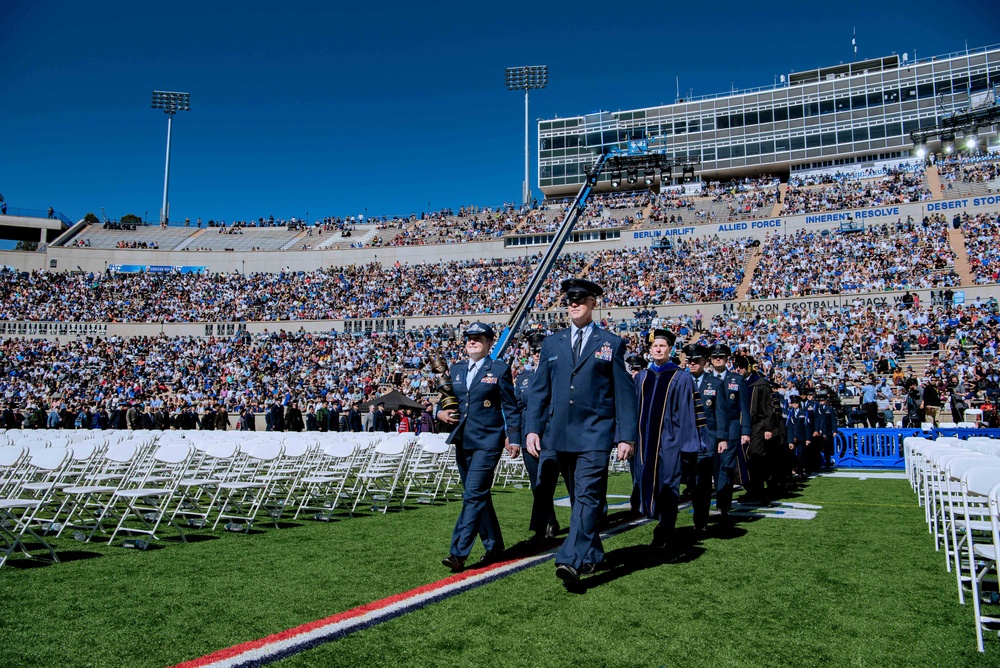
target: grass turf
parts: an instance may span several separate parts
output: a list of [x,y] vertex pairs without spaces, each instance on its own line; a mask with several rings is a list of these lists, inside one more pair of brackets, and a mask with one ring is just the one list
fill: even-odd
[[[653,528],[649,524],[607,540],[609,568],[591,576],[586,594],[566,593],[547,563],[280,662],[282,667],[382,665],[619,666],[996,665],[1000,644],[994,636],[984,657],[976,653],[971,607],[958,605],[953,576],[945,571],[943,554],[936,553],[906,481],[818,478],[797,491],[794,500],[822,506],[814,520],[743,520],[726,538],[718,534],[659,558],[646,548]],[[142,552],[60,539],[56,544],[65,563],[35,568],[17,557],[0,570],[0,635],[8,642],[0,666],[162,666],[304,624],[447,576],[439,561],[445,555],[458,504],[451,503],[324,524],[306,521],[249,535],[197,533],[205,539],[184,546],[167,540],[158,549]],[[530,492],[512,489],[493,495],[509,546],[525,538]],[[627,476],[613,476],[610,493],[627,493]],[[679,539],[689,538],[691,515],[681,514]],[[568,523],[568,509],[559,509],[561,522]]]

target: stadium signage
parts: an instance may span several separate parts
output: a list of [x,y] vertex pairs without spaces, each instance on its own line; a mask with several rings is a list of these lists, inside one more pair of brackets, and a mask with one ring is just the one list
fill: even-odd
[[695,230],[694,226],[681,228],[643,231],[633,233],[633,238],[636,239],[655,238],[675,236],[684,236],[693,234]]
[[897,305],[902,299],[902,295],[867,297],[863,298],[849,295],[841,297],[833,297],[824,299],[764,302],[760,301],[736,303],[728,302],[722,304],[722,313],[779,313],[787,311],[811,311],[832,308],[840,308],[847,305],[874,306],[884,306]]
[[1000,204],[1000,196],[995,195],[978,197],[970,199],[964,199],[936,202],[928,202],[926,206],[928,212],[935,211],[941,211],[953,209],[963,209],[970,206],[970,200],[972,207],[989,206]]
[[209,267],[205,266],[163,265],[134,265],[112,264],[107,267],[111,271],[119,273],[179,273],[183,274],[192,273],[200,274],[208,272]]
[[719,225],[718,232],[739,231],[750,229],[759,229],[776,228],[781,227],[782,223],[780,219],[772,219],[768,220],[755,220],[750,222],[730,223]]
[[900,210],[898,206],[881,208],[860,210],[849,212],[815,215],[810,215],[805,217],[805,224],[836,222],[849,221],[855,219],[878,218],[883,217],[900,216]]
[[962,200],[957,200],[937,202],[929,202],[927,205],[927,211],[940,211],[954,209],[967,208],[969,200],[967,198]]

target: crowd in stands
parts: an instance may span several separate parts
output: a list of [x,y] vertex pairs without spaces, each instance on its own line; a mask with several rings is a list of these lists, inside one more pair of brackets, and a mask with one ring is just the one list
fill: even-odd
[[683,224],[683,212],[695,213],[695,201],[680,191],[669,191],[661,193],[652,199],[649,217],[650,223],[672,225]]
[[[93,274],[0,272],[0,289],[6,297],[0,305],[0,317],[12,320],[39,321],[164,322],[311,320],[510,312],[538,263],[538,256],[385,266],[375,263],[329,268],[317,271],[250,274]],[[910,218],[852,233],[800,231],[790,235],[765,237],[748,297],[754,299],[928,288],[939,289],[959,284],[944,217],[939,214],[917,223]],[[558,303],[558,280],[584,271],[607,288],[606,306],[630,307],[734,299],[746,268],[745,239],[679,238],[668,248],[609,249],[585,256],[578,253],[563,255],[535,304],[539,310]],[[997,268],[998,216],[984,214],[966,222],[970,261],[980,283],[1000,281]]]
[[[118,249],[160,249],[159,245],[154,241],[121,240],[116,243],[115,248]],[[89,242],[85,242],[85,247],[89,246]]]
[[970,267],[974,275],[976,283],[982,284],[1000,282],[1000,214],[995,213],[982,213],[972,217],[967,214],[963,214],[961,224],[963,230]]
[[669,250],[648,247],[603,251],[593,254],[586,276],[605,287],[604,303],[617,306],[638,307],[658,304],[732,300],[743,277],[746,263],[745,252],[746,239],[699,238],[690,240],[681,238],[673,242]]
[[[429,370],[429,360],[441,356],[450,362],[461,358],[461,324],[408,331],[359,335],[278,331],[254,336],[243,334],[228,338],[154,337],[91,339],[61,342],[12,338],[0,341],[0,397],[6,418],[27,426],[86,428],[107,423],[133,406],[137,413],[165,414],[168,426],[185,414],[217,415],[296,410],[306,415],[301,428],[318,428],[317,414],[336,410],[345,413],[353,405],[395,389],[419,400],[435,399],[440,379]],[[650,328],[667,327],[678,333],[678,348],[687,341],[720,342],[756,357],[762,370],[788,394],[822,386],[834,389],[841,398],[857,397],[868,382],[878,386],[879,400],[888,409],[905,410],[909,377],[944,396],[968,402],[1000,398],[1000,321],[995,300],[960,305],[871,306],[859,299],[842,307],[772,313],[734,312],[702,321],[700,313],[663,319],[646,310],[642,324],[604,319],[599,325],[625,334],[630,352],[643,353]],[[517,374],[529,359],[524,343],[517,342],[508,355]],[[922,372],[913,370],[908,357],[919,350],[933,355]]]
[[937,169],[943,190],[952,189],[954,183],[987,183],[1000,180],[1000,156],[993,154],[969,156],[958,155],[946,156],[937,161]]
[[[766,176],[754,179],[748,178],[727,183],[711,182],[708,187],[703,189],[701,195],[710,198],[711,203],[726,203],[728,211],[726,221],[742,219],[768,217],[779,198],[780,178]],[[712,220],[718,219],[714,212],[710,212],[706,217]]]
[[[383,266],[375,262],[306,272],[191,274],[118,273],[88,274],[0,271],[0,288],[7,297],[0,305],[0,319],[35,321],[163,322],[313,320],[430,315],[507,313],[515,306],[538,261],[538,256]],[[588,259],[580,252],[561,255],[535,305],[538,310],[558,304],[558,282],[587,269],[606,285],[610,295],[607,305],[624,306],[732,299],[745,268],[744,240],[697,239],[676,241],[670,251],[648,248],[605,250]]]
[[872,227],[854,233],[818,232],[801,229],[790,235],[767,236],[762,245],[762,257],[755,270],[748,295],[751,299],[782,298],[810,295],[884,291],[959,285],[959,278],[954,269],[955,256],[947,236],[947,222],[941,215],[925,218],[919,225],[911,219]]
[[870,180],[859,180],[855,174],[824,175],[817,179],[825,184],[814,188],[809,185],[817,178],[797,177],[791,180],[785,194],[782,215],[805,214],[925,201],[931,199],[931,192],[925,187],[924,170],[905,167],[887,170],[884,176]]

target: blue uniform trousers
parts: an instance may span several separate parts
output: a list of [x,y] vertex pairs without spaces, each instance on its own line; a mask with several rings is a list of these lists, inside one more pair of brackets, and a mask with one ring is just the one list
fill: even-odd
[[716,483],[716,505],[719,512],[727,513],[731,510],[734,484],[736,479],[738,466],[738,457],[737,452],[739,445],[738,441],[729,441],[727,451],[713,455]]
[[531,455],[525,447],[521,450],[533,495],[533,502],[529,526],[529,530],[536,533],[545,531],[547,526],[557,527],[558,523],[554,509],[553,499],[559,476],[558,463],[554,452],[541,450],[541,458]]
[[468,450],[458,445],[456,449],[457,464],[463,485],[463,505],[454,529],[450,551],[452,555],[464,558],[470,554],[477,533],[481,539],[486,552],[501,551],[505,548],[497,516],[492,503],[491,492],[496,467],[501,457],[502,450]]
[[556,563],[569,565],[578,570],[585,563],[600,564],[604,558],[604,552],[597,525],[601,518],[607,495],[609,452],[601,450],[581,452],[556,452],[555,454],[572,502],[571,520],[569,532],[556,557]]

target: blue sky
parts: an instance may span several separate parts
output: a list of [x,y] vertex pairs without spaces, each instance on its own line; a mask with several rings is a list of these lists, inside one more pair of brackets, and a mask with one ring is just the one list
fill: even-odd
[[[115,218],[131,212],[156,221],[162,197],[166,117],[148,106],[152,90],[190,91],[192,110],[175,118],[170,188],[171,220],[220,219],[368,214],[403,214],[471,204],[490,205],[519,200],[523,168],[523,95],[504,89],[506,66],[548,64],[551,72],[549,89],[531,93],[531,119],[651,106],[674,101],[676,76],[683,91],[700,95],[772,84],[775,75],[852,60],[851,31],[856,25],[859,59],[906,52],[919,58],[1000,43],[996,2],[910,2],[903,6],[864,2],[759,4],[741,2],[624,4],[608,2],[405,3],[215,2],[74,2],[6,0],[0,4],[0,187],[10,207],[60,210],[75,221],[89,211]],[[536,181],[532,124],[532,182]]]

